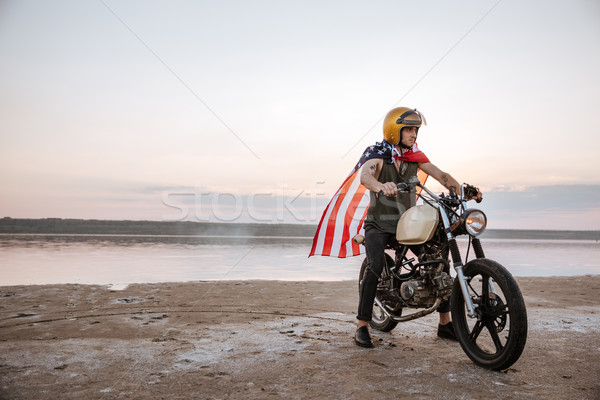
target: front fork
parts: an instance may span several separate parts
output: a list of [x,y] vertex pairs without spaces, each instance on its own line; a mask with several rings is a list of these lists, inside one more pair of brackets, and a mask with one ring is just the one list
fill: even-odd
[[454,238],[450,243],[450,247],[454,254],[453,248],[456,248],[456,253],[458,253],[458,259],[453,255],[453,266],[457,274],[457,278],[459,281],[460,286],[467,309],[467,314],[470,318],[474,318],[477,316],[475,312],[475,307],[468,289],[467,280],[466,276],[464,274],[462,261],[460,259],[460,255],[458,252],[458,247]]
[[[468,289],[467,280],[463,270],[463,264],[458,245],[451,231],[449,219],[444,209],[440,207],[440,214],[447,233],[449,248],[452,254],[453,266],[457,274],[457,278],[459,281],[460,286],[467,309],[467,314],[470,318],[474,318],[477,316],[475,312],[475,304],[474,304]],[[478,258],[483,257],[483,251],[479,240],[475,238],[477,245],[474,244],[475,251]]]
[[[476,258],[485,258],[485,255],[480,241],[479,238],[472,238],[472,240],[471,240],[476,256]],[[489,284],[489,289],[490,293],[496,294],[494,285],[492,277],[488,278]]]

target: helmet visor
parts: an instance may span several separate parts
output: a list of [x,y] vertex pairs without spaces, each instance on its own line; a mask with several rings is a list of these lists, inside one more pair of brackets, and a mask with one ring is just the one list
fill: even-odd
[[416,110],[411,110],[407,111],[400,116],[396,122],[398,124],[409,126],[421,126],[424,121],[424,118],[420,112]]

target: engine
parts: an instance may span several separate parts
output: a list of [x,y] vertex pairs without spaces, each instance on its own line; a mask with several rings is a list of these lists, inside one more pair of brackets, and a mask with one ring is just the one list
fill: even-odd
[[412,279],[401,284],[400,291],[401,297],[409,306],[418,307],[429,307],[435,302],[435,296],[433,296],[431,288],[426,285],[425,279]]
[[450,297],[452,290],[453,278],[443,271],[428,282],[427,277],[419,278],[414,278],[402,283],[400,287],[400,295],[407,305],[413,307],[430,307],[434,304],[436,297],[442,297],[445,301]]

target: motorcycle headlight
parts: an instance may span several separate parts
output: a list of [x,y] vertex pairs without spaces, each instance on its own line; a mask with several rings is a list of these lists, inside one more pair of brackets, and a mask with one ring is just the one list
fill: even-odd
[[469,209],[462,215],[460,219],[462,223],[464,231],[470,235],[476,237],[480,235],[485,229],[487,224],[487,220],[486,216],[482,211],[475,209]]

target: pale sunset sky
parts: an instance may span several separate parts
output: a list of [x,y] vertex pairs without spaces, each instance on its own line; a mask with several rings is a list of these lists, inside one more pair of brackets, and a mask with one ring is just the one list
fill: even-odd
[[395,106],[416,107],[426,115],[428,125],[420,130],[418,145],[439,168],[482,189],[485,201],[477,206],[488,213],[489,228],[600,230],[600,4],[597,0],[551,1],[312,1],[210,1],[21,0],[0,2],[0,217],[27,218],[70,218],[317,223],[327,202],[353,167],[365,147],[382,139],[381,118]]

